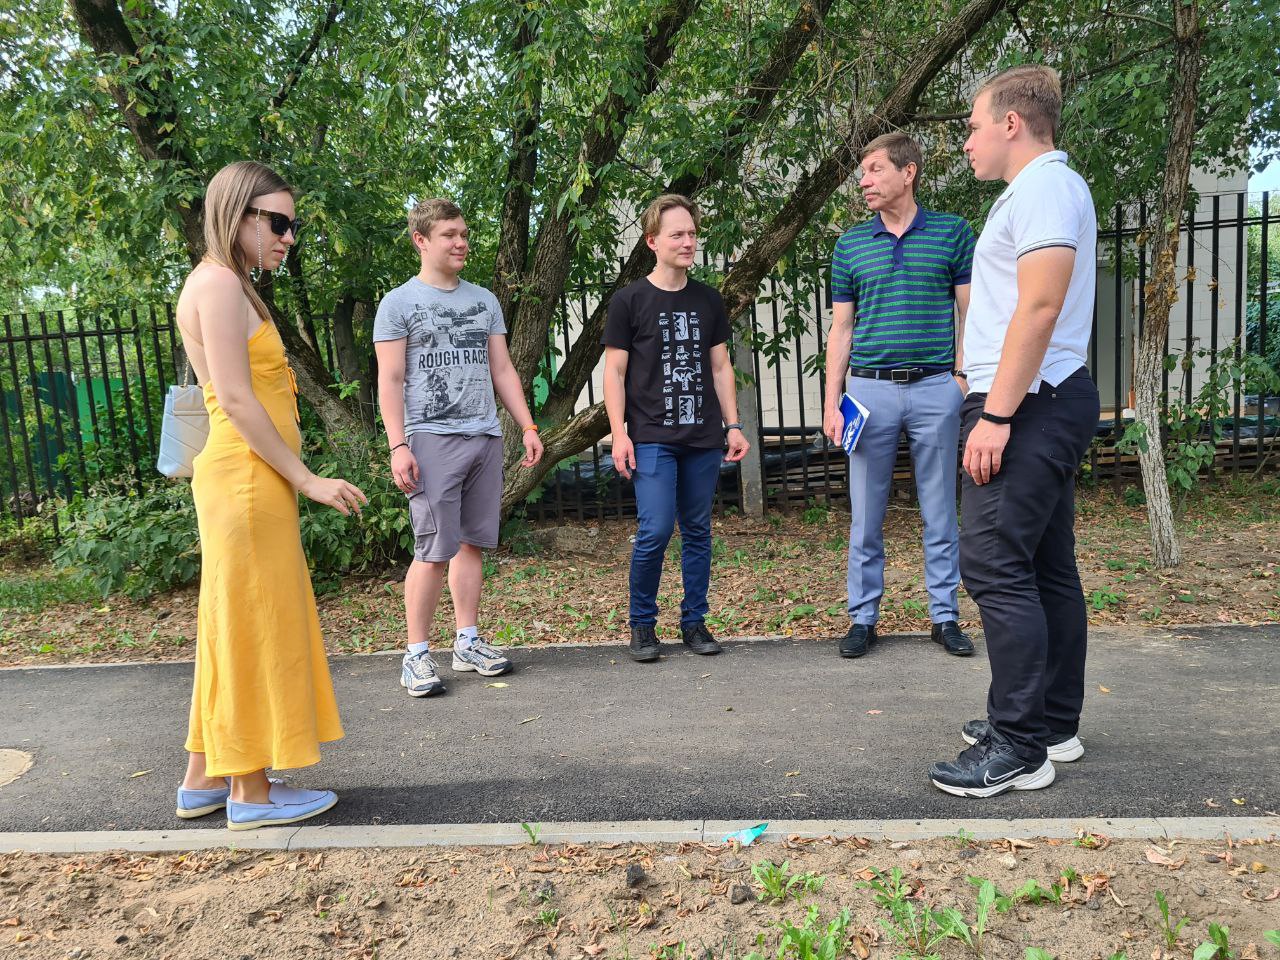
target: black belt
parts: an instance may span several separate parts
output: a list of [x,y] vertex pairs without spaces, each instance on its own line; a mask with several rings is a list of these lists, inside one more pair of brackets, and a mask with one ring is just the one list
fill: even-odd
[[865,368],[851,367],[849,371],[852,376],[871,379],[889,381],[896,383],[911,383],[923,378],[947,372],[947,368],[925,368],[921,367],[885,368]]

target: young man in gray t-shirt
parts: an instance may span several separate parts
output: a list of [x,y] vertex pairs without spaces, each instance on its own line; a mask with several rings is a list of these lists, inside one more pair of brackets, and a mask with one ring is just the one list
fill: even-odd
[[543,449],[505,342],[506,327],[498,301],[490,291],[459,278],[468,252],[468,231],[460,209],[449,200],[431,199],[418,203],[408,216],[411,239],[420,256],[420,273],[386,295],[377,309],[373,336],[377,356],[379,401],[390,448],[394,482],[407,495],[415,540],[414,559],[406,576],[405,591],[408,649],[402,661],[401,683],[413,697],[423,697],[445,690],[429,648],[428,636],[447,573],[457,628],[452,669],[493,677],[511,670],[510,659],[478,636],[478,611],[482,580],[482,549],[497,546],[502,485],[502,437],[494,394],[523,429],[526,468],[539,462]]

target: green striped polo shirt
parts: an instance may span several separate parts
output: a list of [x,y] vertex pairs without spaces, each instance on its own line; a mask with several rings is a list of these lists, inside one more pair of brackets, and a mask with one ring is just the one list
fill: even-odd
[[854,303],[855,318],[850,360],[853,367],[890,368],[906,366],[949,367],[954,361],[954,286],[970,283],[975,238],[964,218],[919,208],[908,229],[898,238],[885,227],[879,215],[846,231],[836,243],[832,265],[832,298],[835,303]]

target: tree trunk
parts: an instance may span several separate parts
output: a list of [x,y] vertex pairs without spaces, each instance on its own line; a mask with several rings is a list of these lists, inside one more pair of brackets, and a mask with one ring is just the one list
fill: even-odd
[[361,418],[371,432],[375,426],[375,407],[373,399],[373,376],[369,366],[364,361],[368,354],[358,348],[354,332],[355,323],[358,313],[362,319],[372,310],[369,301],[357,300],[353,295],[345,295],[335,306],[332,331],[336,360],[343,382],[359,382],[358,396]]
[[1148,511],[1154,562],[1163,569],[1179,565],[1180,555],[1164,456],[1161,383],[1171,309],[1178,298],[1176,268],[1183,208],[1186,202],[1195,132],[1195,114],[1202,63],[1200,51],[1202,39],[1197,0],[1173,0],[1174,28],[1177,43],[1170,86],[1169,109],[1170,135],[1151,251],[1152,275],[1146,289],[1146,315],[1138,346],[1136,366],[1136,417],[1145,430],[1145,443],[1138,452]]
[[285,262],[296,301],[295,312],[295,321],[299,334],[305,343],[319,356],[319,345],[310,301],[303,272],[301,244],[296,243],[288,251]]
[[[723,145],[707,160],[700,173],[690,172],[670,182],[662,192],[680,194],[693,197],[739,167],[742,157],[750,143],[749,135],[768,115],[777,97],[807,47],[815,41],[815,35],[836,0],[803,0],[789,26],[773,49],[768,60],[748,84],[746,101],[725,132]],[[547,418],[553,422],[569,415],[603,352],[601,341],[609,303],[614,293],[649,273],[656,262],[644,238],[639,238],[620,272],[588,317],[558,371],[545,407]]]
[[[1008,0],[972,0],[911,59],[889,94],[865,120],[853,118],[840,146],[834,153],[803,177],[772,221],[758,230],[754,239],[720,286],[730,318],[735,320],[753,304],[760,281],[792,245],[799,233],[854,169],[861,146],[879,134],[907,125],[928,85],[965,45],[1003,9]],[[602,401],[556,425],[544,426],[545,455],[537,467],[527,470],[515,468],[511,459],[515,448],[508,446],[504,509],[522,502],[559,460],[580,452],[606,434],[608,423]],[[546,335],[568,272],[569,243],[567,234],[549,234],[563,260],[559,267],[542,261],[544,224],[530,277],[546,285],[553,295],[548,299],[539,291],[538,350],[545,350]],[[571,411],[577,396],[566,382],[556,398],[556,413]],[[579,352],[574,376],[589,376],[591,371]],[[534,355],[531,334],[525,330],[527,356],[540,360],[541,352]],[[535,311],[522,311],[521,324],[531,321]],[[629,263],[627,269],[639,269],[639,264]],[[645,91],[657,82],[654,76]]]
[[598,169],[615,159],[639,102],[656,88],[662,70],[674,51],[677,34],[699,6],[701,0],[666,0],[645,35],[633,91],[609,91],[592,113],[579,151],[577,167],[588,177],[576,195],[566,200],[574,188],[573,182],[562,183],[546,199],[550,208],[538,231],[531,264],[526,275],[526,296],[519,301],[508,324],[511,359],[527,390],[546,352],[548,332],[558,311],[572,262],[572,254],[577,235],[573,219],[598,201],[601,187]]
[[[495,265],[493,290],[505,317],[514,317],[516,304],[528,259],[530,223],[530,210],[537,167],[536,134],[541,117],[542,82],[540,78],[533,78],[525,107],[518,114],[514,125]],[[522,17],[517,33],[514,54],[523,65],[522,53],[535,42],[538,30],[534,15],[526,11]],[[517,72],[513,85],[519,97],[520,85],[530,82],[522,66]]]
[[[146,83],[106,81],[142,157],[154,164],[168,167],[198,181],[205,181],[209,173],[201,169],[182,143],[180,117],[167,92],[175,83],[168,71],[164,69]],[[272,312],[296,375],[300,393],[321,420],[334,443],[340,447],[365,430],[353,409],[328,389],[331,378],[317,351],[308,344],[291,319],[285,317],[272,305]],[[84,42],[98,54],[140,62],[146,59],[117,0],[68,0]],[[202,202],[198,200],[188,206],[175,200],[172,209],[181,222],[187,254],[193,266],[203,257]],[[317,47],[320,39],[336,17],[341,4],[333,3],[314,42],[305,49],[285,87],[275,97],[282,104]]]

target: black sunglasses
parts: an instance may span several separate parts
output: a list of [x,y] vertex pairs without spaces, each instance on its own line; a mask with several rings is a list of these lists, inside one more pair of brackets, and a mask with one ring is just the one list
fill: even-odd
[[259,217],[265,217],[269,219],[270,229],[275,235],[282,237],[291,230],[296,240],[304,224],[302,220],[297,218],[291,220],[283,213],[251,207],[246,209],[246,215],[255,215]]

